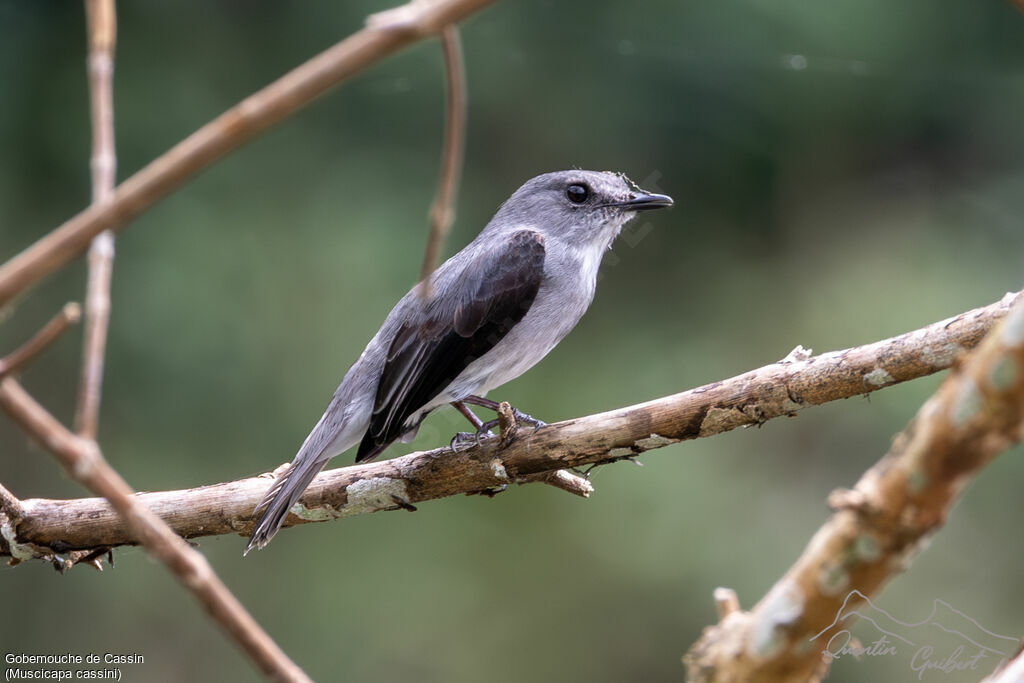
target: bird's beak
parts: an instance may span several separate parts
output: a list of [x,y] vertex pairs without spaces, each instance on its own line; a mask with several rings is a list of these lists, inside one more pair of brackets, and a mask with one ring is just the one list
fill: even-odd
[[617,207],[629,211],[639,211],[670,207],[674,204],[672,198],[664,194],[646,193],[639,193],[632,196],[629,200],[607,204],[605,206]]

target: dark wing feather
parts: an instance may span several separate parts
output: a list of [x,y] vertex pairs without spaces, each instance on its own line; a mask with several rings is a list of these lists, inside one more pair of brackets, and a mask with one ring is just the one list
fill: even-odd
[[476,263],[464,272],[455,288],[459,293],[457,302],[444,301],[428,304],[419,318],[406,322],[400,327],[391,344],[377,390],[370,423],[357,452],[356,462],[363,462],[376,456],[407,431],[406,423],[413,413],[438,395],[471,363],[494,347],[527,312],[535,299],[543,277],[544,251],[543,237],[534,231],[522,230],[508,237],[502,247],[489,253],[483,263]]

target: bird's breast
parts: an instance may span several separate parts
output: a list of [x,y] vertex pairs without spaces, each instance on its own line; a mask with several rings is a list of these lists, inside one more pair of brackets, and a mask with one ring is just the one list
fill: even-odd
[[596,284],[596,274],[600,259],[594,265],[571,253],[548,255],[545,265],[545,277],[534,301],[524,317],[511,329],[507,335],[486,354],[472,363],[451,385],[446,393],[453,397],[484,393],[518,377],[546,356],[577,324],[592,301]]

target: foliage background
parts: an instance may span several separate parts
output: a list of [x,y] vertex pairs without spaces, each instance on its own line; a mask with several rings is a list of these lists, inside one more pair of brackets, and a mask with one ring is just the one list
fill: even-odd
[[[723,378],[779,359],[798,343],[822,351],[870,342],[991,302],[1021,287],[1024,198],[1024,16],[1006,2],[877,1],[555,2],[500,2],[467,23],[463,32],[471,93],[467,164],[449,254],[469,240],[511,191],[535,173],[570,167],[622,170],[675,196],[678,205],[618,244],[591,310],[574,333],[536,369],[494,394],[550,421],[622,406]],[[422,505],[417,514],[391,513],[292,530],[243,562],[241,538],[205,539],[201,547],[231,587],[292,656],[317,680],[518,681],[680,679],[679,657],[714,617],[712,588],[730,585],[748,607],[787,569],[825,517],[828,491],[853,484],[940,381],[929,378],[748,430],[671,447],[594,473],[597,492],[588,502],[541,486],[517,488],[493,499],[455,498]],[[101,442],[110,461],[140,490],[191,487],[263,472],[291,458],[343,373],[418,272],[436,174],[444,102],[439,48],[431,41],[375,67],[203,174],[138,220],[119,238]],[[124,178],[210,118],[358,26],[381,2],[150,2],[121,3],[115,88],[119,178]],[[88,132],[83,10],[78,3],[0,1],[0,258],[6,259],[88,203]],[[113,571],[55,574],[39,564],[2,569],[0,639],[4,652],[137,652],[147,661],[125,670],[135,680],[251,680],[253,671],[164,572],[138,550],[126,550]],[[985,470],[926,552],[882,593],[878,604],[907,620],[925,618],[934,598],[943,598],[1000,634],[1021,635],[1019,495],[1024,466],[1017,448]],[[0,479],[20,497],[77,497],[83,493],[6,421],[0,420]],[[84,288],[82,261],[36,288],[3,323],[2,349],[10,349]],[[30,390],[70,421],[80,345],[71,337],[24,375]],[[911,675],[904,660],[837,663],[831,681],[902,680]],[[434,447],[463,425],[452,415],[436,415],[412,447]]]

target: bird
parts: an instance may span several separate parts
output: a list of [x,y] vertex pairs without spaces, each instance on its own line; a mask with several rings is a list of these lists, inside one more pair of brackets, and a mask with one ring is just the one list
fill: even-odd
[[[672,197],[642,190],[622,173],[580,170],[567,170],[541,174],[527,181],[506,200],[475,239],[437,268],[426,282],[414,287],[396,304],[338,386],[322,416],[305,439],[287,470],[276,478],[252,514],[258,518],[245,551],[265,547],[283,524],[289,511],[328,460],[358,445],[355,462],[366,462],[378,456],[396,440],[410,441],[428,414],[450,403],[478,429],[475,434],[459,432],[450,444],[453,450],[470,438],[485,436],[496,421],[482,422],[467,405],[496,409],[499,403],[484,398],[488,392],[516,378],[540,361],[573,329],[593,301],[600,262],[625,224],[641,211],[673,206]],[[544,423],[514,408],[515,420],[542,427]]]

